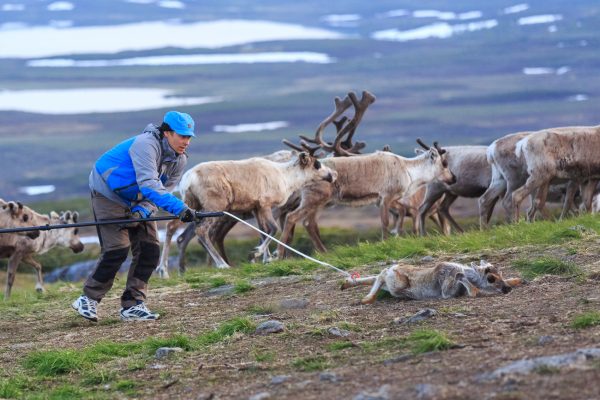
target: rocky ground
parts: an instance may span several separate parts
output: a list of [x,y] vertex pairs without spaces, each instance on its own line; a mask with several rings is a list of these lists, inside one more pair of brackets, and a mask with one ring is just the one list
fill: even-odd
[[[445,300],[408,301],[385,297],[371,305],[358,305],[357,301],[368,291],[366,287],[339,291],[340,277],[336,272],[324,269],[310,275],[260,279],[252,282],[254,289],[237,295],[226,287],[208,290],[193,289],[186,283],[152,288],[149,306],[164,314],[158,322],[122,323],[116,319],[119,306],[117,291],[101,303],[99,324],[90,323],[75,316],[67,300],[79,295],[79,285],[63,286],[61,291],[63,298],[37,310],[8,312],[0,316],[0,360],[4,376],[21,367],[23,358],[33,350],[74,348],[84,349],[103,339],[121,343],[179,334],[191,337],[213,330],[225,321],[240,317],[250,317],[257,325],[266,321],[278,321],[283,332],[236,334],[223,341],[197,350],[180,352],[161,359],[150,357],[138,368],[130,368],[128,359],[116,359],[97,367],[117,371],[118,378],[135,381],[135,390],[126,393],[112,392],[109,397],[171,399],[386,399],[407,398],[432,399],[600,399],[600,327],[572,328],[575,315],[600,309],[597,238],[578,244],[577,253],[562,247],[536,248],[516,247],[485,255],[488,261],[504,267],[504,276],[519,276],[509,265],[525,255],[550,254],[573,261],[585,271],[585,277],[544,275],[506,295]],[[407,340],[413,332],[423,329],[443,332],[453,342],[446,350],[416,353]],[[468,262],[483,255],[458,256],[449,254],[409,260],[426,267],[442,260]],[[434,315],[420,322],[410,323],[404,320],[425,309],[435,310]],[[377,273],[384,265],[356,267],[360,273]],[[566,354],[570,356],[535,361],[536,358]],[[76,385],[81,377],[74,374],[66,379]],[[511,365],[523,359],[533,360],[526,364]],[[104,389],[112,390],[109,382]]]

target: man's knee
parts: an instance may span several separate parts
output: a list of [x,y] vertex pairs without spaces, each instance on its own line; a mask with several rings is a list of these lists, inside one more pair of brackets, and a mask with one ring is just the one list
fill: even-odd
[[102,254],[92,278],[98,282],[105,283],[113,279],[123,263],[126,259],[129,251],[129,247],[107,251]]
[[135,270],[133,276],[147,283],[154,269],[158,266],[160,255],[160,247],[157,243],[149,242],[140,242],[140,253],[137,265],[135,266]]

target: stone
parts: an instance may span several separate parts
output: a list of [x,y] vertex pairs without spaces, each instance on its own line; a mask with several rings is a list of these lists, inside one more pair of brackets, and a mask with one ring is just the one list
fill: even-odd
[[335,383],[339,381],[340,380],[335,373],[326,371],[320,373],[319,376],[320,381],[325,381]]
[[250,396],[248,400],[264,400],[269,399],[271,398],[271,394],[268,392],[261,392]]
[[169,357],[174,354],[179,352],[183,352],[183,349],[178,347],[161,347],[156,350],[155,357],[157,359],[162,359],[168,357]]
[[399,318],[394,320],[395,323],[400,324],[410,324],[419,322],[437,315],[437,311],[431,308],[427,308],[419,311],[411,317],[405,318]]
[[291,378],[289,375],[280,375],[272,377],[271,382],[272,385],[278,385],[283,383],[287,381]]
[[335,327],[331,327],[328,329],[328,333],[333,336],[340,337],[348,337],[350,334],[350,332],[346,330]]
[[303,309],[307,307],[309,303],[310,302],[306,299],[284,299],[280,301],[280,307],[283,309]]
[[268,320],[258,325],[255,331],[256,334],[269,334],[283,332],[285,328],[284,324],[282,322],[275,320]]
[[390,399],[389,392],[389,385],[382,385],[377,392],[370,392],[364,391],[353,397],[353,400],[386,400]]

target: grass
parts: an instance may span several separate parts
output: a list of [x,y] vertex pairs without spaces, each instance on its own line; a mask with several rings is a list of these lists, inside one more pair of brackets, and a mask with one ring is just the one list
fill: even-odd
[[600,312],[596,311],[592,311],[583,313],[576,316],[573,320],[570,325],[572,328],[579,329],[583,329],[594,326],[600,325]]
[[218,328],[211,332],[209,332],[199,336],[196,341],[199,345],[204,346],[211,345],[222,341],[230,337],[236,333],[251,333],[256,329],[256,325],[252,321],[247,318],[235,318],[221,324]]
[[336,342],[330,343],[326,348],[330,351],[340,351],[344,349],[354,347],[354,343],[347,341],[338,341]]
[[529,279],[544,275],[554,275],[577,276],[581,276],[583,273],[580,267],[571,262],[566,262],[556,258],[548,256],[543,257],[532,260],[519,260],[514,263],[514,265],[522,274],[524,278]]
[[50,350],[48,351],[38,351],[31,353],[25,358],[24,363],[25,367],[34,371],[37,375],[44,376],[52,376],[81,371],[91,363],[83,353],[73,350]]
[[234,292],[240,294],[248,292],[255,289],[255,287],[249,282],[245,280],[241,280],[243,281],[238,281],[234,286]]
[[309,372],[320,371],[328,368],[329,365],[325,356],[319,355],[301,358],[297,358],[292,361],[292,366],[297,369],[304,372]]
[[446,334],[438,330],[426,329],[419,329],[410,334],[406,340],[413,354],[419,354],[429,352],[446,350],[452,347],[455,344],[448,338]]

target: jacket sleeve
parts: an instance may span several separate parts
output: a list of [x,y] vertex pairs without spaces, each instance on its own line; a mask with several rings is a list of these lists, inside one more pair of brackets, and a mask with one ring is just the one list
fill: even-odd
[[163,185],[159,178],[160,144],[146,141],[140,138],[134,141],[129,150],[129,152],[135,171],[137,184],[143,197],[171,214],[179,215],[187,206],[179,199],[170,193]]

